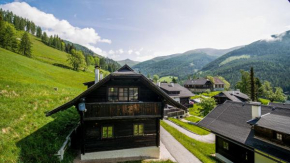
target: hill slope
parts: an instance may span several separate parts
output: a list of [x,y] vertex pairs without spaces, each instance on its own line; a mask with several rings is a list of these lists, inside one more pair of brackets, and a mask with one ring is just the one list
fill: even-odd
[[192,73],[197,71],[203,67],[206,64],[215,59],[215,57],[207,55],[207,54],[200,52],[193,52],[189,51],[191,52],[186,52],[182,54],[174,54],[173,56],[169,56],[166,60],[164,57],[159,57],[157,61],[153,59],[133,66],[134,69],[146,75],[151,73],[151,75],[156,74],[160,76],[166,76],[173,75],[171,76],[183,77],[188,75],[186,74],[192,74]]
[[240,75],[239,70],[243,69],[249,71],[251,66],[253,66],[255,71],[255,75],[261,79],[270,81],[274,86],[281,86],[285,90],[290,90],[290,39],[290,31],[288,31],[279,35],[272,35],[272,39],[268,40],[260,40],[252,43],[239,49],[232,51],[228,53],[208,64],[197,74],[205,75],[206,74],[220,75],[224,77],[233,85],[240,79]]
[[230,51],[240,48],[241,47],[232,47],[234,48],[226,49],[219,49],[207,48],[191,50],[184,53],[181,53],[164,56],[156,57],[150,60],[145,61],[133,66],[134,69],[146,75],[149,74],[154,75],[152,74],[157,74],[161,76],[171,75],[180,77],[181,78],[185,78],[186,76],[195,72],[202,68],[205,65],[216,58]]
[[[93,80],[95,74],[86,72],[78,72],[71,70],[58,67],[53,65],[19,55],[1,48],[0,49],[0,117],[2,117],[0,124],[0,162],[57,162],[56,157],[52,157],[61,146],[66,136],[76,123],[78,118],[77,112],[72,108],[67,111],[59,113],[52,117],[45,117],[45,112],[50,110],[68,101],[86,89],[81,83]],[[63,162],[70,162],[74,156],[70,151]]]
[[126,60],[116,61],[122,66],[126,64],[130,66],[131,67],[141,62],[137,61],[134,61],[129,59],[124,59]]

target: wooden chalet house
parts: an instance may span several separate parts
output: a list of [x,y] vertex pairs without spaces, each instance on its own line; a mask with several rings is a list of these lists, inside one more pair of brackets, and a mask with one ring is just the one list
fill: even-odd
[[127,65],[124,66],[99,81],[99,70],[97,65],[95,71],[96,77],[95,81],[84,83],[89,88],[72,100],[54,109],[46,114],[48,116],[67,109],[73,106],[77,109],[80,116],[80,127],[78,131],[79,139],[72,139],[72,143],[80,143],[81,157],[82,160],[95,159],[130,158],[140,159],[149,158],[159,158],[160,132],[160,121],[163,117],[163,111],[164,105],[168,104],[177,107],[186,111],[187,108],[174,100],[157,86],[141,74],[135,72]]
[[188,89],[192,92],[194,92],[199,93],[204,92],[208,90],[211,91],[222,91],[224,90],[224,86],[225,84],[217,77],[213,77],[214,83],[208,79],[206,78],[200,78],[192,80],[189,80],[185,81],[184,86],[184,87]]
[[202,120],[197,124],[200,126],[208,129],[216,135],[216,157],[224,162],[229,163],[265,163],[290,162],[290,108],[285,108],[262,105],[258,102],[250,103],[235,102],[231,101],[226,101],[226,102],[218,106],[214,109]]
[[[184,87],[180,85],[177,83],[158,82],[157,82],[157,85],[173,99],[183,105],[188,108],[189,107],[193,105],[191,104],[189,104],[190,97],[194,96],[194,94]],[[164,109],[164,115],[170,117],[176,117],[185,116],[185,111],[181,109],[175,107],[169,106],[171,105],[166,105]]]

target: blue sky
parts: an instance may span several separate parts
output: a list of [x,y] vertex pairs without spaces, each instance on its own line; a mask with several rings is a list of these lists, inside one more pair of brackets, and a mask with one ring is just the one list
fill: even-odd
[[184,52],[188,50],[199,48],[228,48],[236,46],[248,44],[254,41],[268,37],[272,34],[281,33],[290,29],[290,3],[286,0],[253,0],[249,1],[241,0],[186,0],[182,1],[172,0],[147,1],[135,0],[106,0],[102,1],[90,0],[51,0],[47,1],[43,0],[31,0],[16,2],[12,1],[2,0],[0,7],[4,9],[8,9],[21,16],[31,19],[39,25],[50,34],[58,34],[63,38],[86,46],[100,54],[118,60],[129,58],[133,60],[143,61],[158,56]]

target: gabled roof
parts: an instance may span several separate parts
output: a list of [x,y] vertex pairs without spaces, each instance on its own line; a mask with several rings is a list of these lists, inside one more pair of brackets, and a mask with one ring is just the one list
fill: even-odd
[[180,97],[189,97],[194,96],[194,94],[184,87],[178,84],[179,83],[174,83],[173,85],[170,83],[160,83],[160,87],[165,90],[170,92],[171,91],[176,91],[180,92],[178,94],[174,94],[174,95],[169,93],[169,96]]
[[97,83],[93,85],[85,91],[70,101],[46,113],[46,116],[49,116],[60,111],[66,110],[67,109],[73,106],[78,104],[81,98],[85,97],[90,93],[94,91],[101,86],[112,79],[112,78],[125,77],[137,77],[141,79],[141,81],[156,93],[164,98],[165,101],[169,104],[176,107],[184,110],[187,111],[187,108],[181,104],[177,102],[170,97],[163,91],[157,86],[141,74],[134,72],[128,65],[124,65],[123,67],[107,76],[103,79],[101,80]]
[[184,85],[202,85],[207,84],[205,83],[209,81],[210,83],[210,80],[205,78],[197,78],[199,79],[189,80],[185,81]]
[[214,79],[214,84],[224,84],[224,82],[217,77],[212,78]]
[[286,108],[275,108],[273,111],[266,115],[262,116],[256,124],[256,125],[283,133],[290,134],[290,109]]
[[[257,149],[261,151],[269,154],[273,156],[289,162],[290,161],[289,154],[290,156],[290,151],[271,143],[267,143],[267,142],[257,138],[254,135],[254,130],[251,129],[251,125],[247,123],[252,119],[252,105],[248,103],[235,102],[231,101],[227,101],[223,104],[219,105],[214,109],[202,120],[197,124],[200,126],[206,128],[210,130],[214,133],[236,142],[244,145],[251,148]],[[259,121],[263,118],[267,118],[268,114],[267,113],[271,114],[273,107],[269,106],[262,105],[261,110],[262,118],[255,123],[259,125]],[[290,128],[290,124],[288,124],[288,129]]]
[[224,91],[214,96],[215,97],[226,97],[232,101],[239,102],[244,102],[239,99],[249,100],[249,97],[245,94],[239,91]]

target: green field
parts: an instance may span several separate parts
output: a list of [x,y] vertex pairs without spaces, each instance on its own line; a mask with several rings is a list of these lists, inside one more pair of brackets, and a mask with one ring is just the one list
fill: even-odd
[[[67,111],[59,113],[51,117],[44,117],[46,112],[70,100],[87,88],[81,83],[94,80],[94,74],[86,72],[78,72],[68,69],[62,68],[17,54],[0,48],[0,117],[2,118],[0,122],[0,162],[57,162],[56,157],[53,156],[61,146],[65,137],[76,124],[79,116],[73,107]],[[65,162],[70,162],[73,157],[72,152],[68,152],[68,154],[65,158]],[[54,51],[54,49],[48,47],[48,50]],[[35,49],[34,54],[38,53]]]
[[185,119],[192,122],[196,123],[202,120],[201,118],[198,118],[194,116],[190,116],[185,118],[183,119]]
[[181,121],[177,119],[173,118],[169,118],[169,120],[182,127],[196,134],[201,135],[205,135],[209,134],[209,132],[197,126],[184,122]]
[[164,82],[164,81],[168,83],[172,82],[172,80],[173,78],[178,79],[178,77],[172,76],[163,76],[165,77],[161,77],[159,80],[160,82]]

